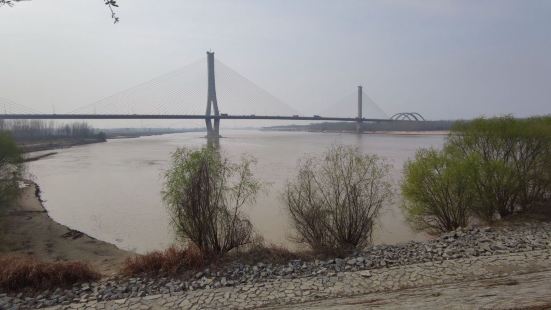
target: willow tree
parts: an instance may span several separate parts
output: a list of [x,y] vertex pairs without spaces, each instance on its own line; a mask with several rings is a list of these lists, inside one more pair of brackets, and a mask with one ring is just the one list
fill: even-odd
[[551,198],[551,117],[538,117],[523,119],[518,119],[508,116],[488,119],[479,118],[469,122],[460,122],[454,126],[445,146],[445,151],[459,158],[474,160],[476,164],[475,175],[473,179],[475,200],[472,209],[483,218],[490,221],[498,214],[502,219],[516,213],[529,211],[533,206],[544,203]]
[[403,208],[407,211],[408,219],[419,229],[426,229],[434,233],[444,232],[467,226],[469,220],[474,197],[472,179],[475,168],[472,161],[455,158],[446,152],[432,149],[422,149],[416,152],[415,158],[406,162],[404,169],[404,176],[402,184],[402,194],[404,198]]
[[197,150],[181,148],[173,152],[171,166],[166,172],[163,198],[169,209],[173,225],[178,236],[185,242],[192,242],[206,255],[219,256],[233,249],[252,242],[253,226],[242,212],[243,207],[253,203],[260,185],[251,172],[251,167],[254,163],[254,159],[243,157],[240,162],[234,164],[211,148],[204,148]]

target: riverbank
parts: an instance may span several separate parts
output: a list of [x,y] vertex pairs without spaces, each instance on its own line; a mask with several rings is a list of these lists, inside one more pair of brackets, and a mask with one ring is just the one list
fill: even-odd
[[[496,228],[478,227],[457,230],[426,242],[411,242],[395,245],[377,245],[348,257],[319,260],[292,260],[285,264],[275,264],[264,262],[248,265],[238,261],[221,266],[212,265],[208,268],[171,277],[161,275],[134,277],[110,277],[97,282],[76,285],[71,288],[14,296],[0,295],[0,304],[34,308],[54,305],[88,307],[105,306],[109,307],[126,306],[155,306],[159,308],[171,308],[176,306],[188,308],[193,306],[219,308],[253,308],[261,306],[280,306],[314,301],[327,298],[335,298],[382,292],[393,292],[408,288],[447,284],[459,285],[463,282],[499,278],[551,270],[551,223],[546,222],[515,223]],[[537,289],[547,293],[546,288],[539,285]],[[543,283],[550,283],[550,275]]]
[[75,146],[106,142],[109,139],[127,139],[178,133],[195,132],[201,130],[155,130],[143,131],[135,129],[129,129],[125,130],[121,129],[113,129],[111,130],[104,130],[105,132],[96,136],[84,138],[73,138],[69,137],[55,138],[31,139],[17,140],[16,142],[23,153],[27,153],[52,150],[57,149],[67,148]]
[[121,250],[111,244],[93,238],[81,232],[73,230],[54,221],[50,218],[41,201],[39,187],[33,182],[25,181],[25,186],[17,202],[8,207],[0,217],[3,229],[1,236],[3,246],[0,250],[0,254],[21,255],[29,255],[44,261],[61,261],[76,260],[89,263],[104,275],[114,275],[123,261],[134,253]]
[[103,137],[92,137],[88,138],[62,138],[44,139],[32,140],[16,141],[19,147],[23,153],[26,153],[42,151],[65,148],[81,145],[106,142],[106,139]]

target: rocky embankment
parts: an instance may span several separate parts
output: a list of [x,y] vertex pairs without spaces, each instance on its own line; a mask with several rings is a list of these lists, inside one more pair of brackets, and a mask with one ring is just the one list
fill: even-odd
[[206,269],[181,278],[151,277],[111,278],[95,283],[84,283],[68,289],[60,289],[31,294],[0,294],[0,308],[13,306],[17,307],[30,308],[77,303],[95,302],[107,300],[119,300],[125,298],[155,296],[162,294],[176,294],[187,291],[244,285],[259,285],[270,280],[328,277],[334,277],[343,272],[350,272],[366,270],[377,270],[387,267],[409,265],[430,262],[442,262],[455,259],[490,256],[549,249],[551,248],[551,223],[533,223],[529,224],[518,224],[496,228],[476,228],[462,229],[445,234],[434,240],[423,242],[411,242],[394,245],[377,245],[343,259],[339,258],[309,261],[294,260],[284,265],[274,265],[267,263],[260,263],[253,265],[234,263],[217,270]]

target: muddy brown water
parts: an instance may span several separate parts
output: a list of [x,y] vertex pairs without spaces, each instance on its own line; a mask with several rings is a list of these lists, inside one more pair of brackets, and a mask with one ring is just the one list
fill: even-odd
[[[86,233],[93,237],[112,243],[123,249],[143,253],[152,250],[165,248],[175,241],[169,222],[169,217],[161,199],[163,172],[167,167],[170,155],[178,146],[199,147],[207,143],[203,133],[184,133],[127,139],[110,140],[105,143],[93,144],[58,150],[58,154],[30,163],[27,169],[41,187],[45,206],[53,219],[69,227]],[[378,221],[374,237],[374,243],[392,243],[426,239],[426,235],[413,231],[405,220],[399,205],[401,201],[398,187],[404,162],[414,156],[416,149],[423,147],[441,147],[445,138],[441,135],[404,135],[329,133],[246,131],[236,130],[223,130],[224,137],[219,142],[221,151],[234,160],[245,154],[254,156],[258,161],[254,169],[255,174],[264,184],[264,189],[259,195],[255,204],[245,210],[257,230],[267,242],[292,247],[296,246],[290,238],[293,233],[281,197],[282,185],[296,173],[297,160],[306,154],[321,154],[327,147],[337,143],[357,146],[364,152],[377,154],[385,158],[392,166],[392,178],[395,183],[394,203],[385,206]]]

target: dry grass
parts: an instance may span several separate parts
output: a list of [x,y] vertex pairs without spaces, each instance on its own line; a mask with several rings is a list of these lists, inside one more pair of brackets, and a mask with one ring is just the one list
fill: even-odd
[[30,257],[18,256],[0,256],[0,289],[8,291],[14,291],[28,288],[31,289],[48,289],[56,287],[63,287],[70,286],[76,283],[83,282],[94,281],[100,279],[101,275],[89,265],[84,263],[75,261],[63,262],[42,262]]
[[154,251],[146,254],[127,258],[121,270],[121,274],[128,276],[143,274],[163,273],[166,274],[175,275],[180,271],[192,269],[197,269],[205,265],[204,257],[196,246],[191,245],[184,249],[173,246],[163,251]]

